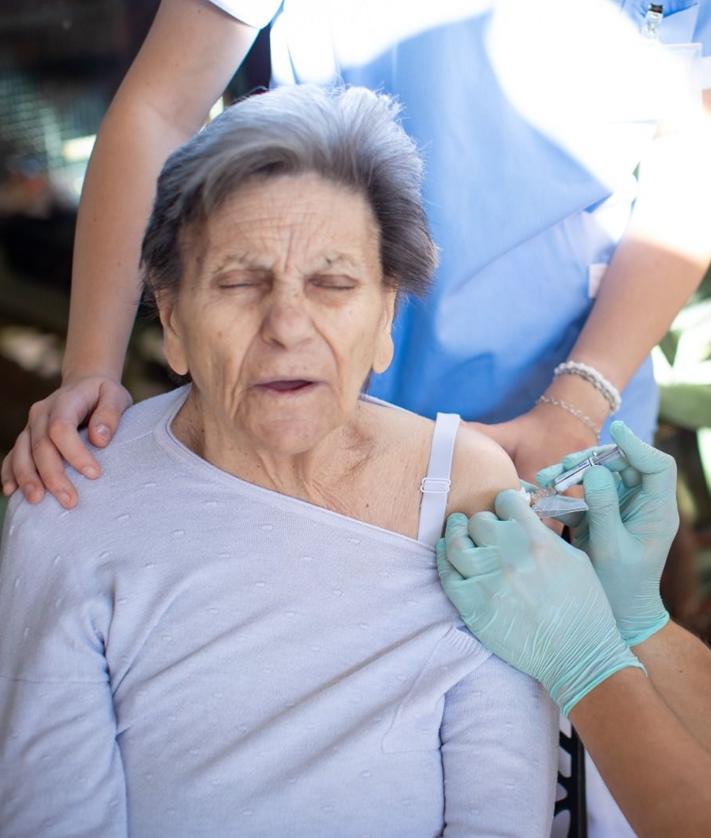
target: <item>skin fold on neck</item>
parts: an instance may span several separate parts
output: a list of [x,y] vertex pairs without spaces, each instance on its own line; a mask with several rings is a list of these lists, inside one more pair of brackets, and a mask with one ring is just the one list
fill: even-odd
[[357,484],[366,468],[378,455],[378,438],[371,406],[359,399],[350,421],[330,432],[312,448],[297,454],[282,454],[254,444],[237,425],[221,421],[201,403],[200,395],[193,389],[173,421],[171,429],[178,440],[197,455],[229,474],[264,488],[340,512],[346,512],[344,498],[348,496],[348,489]]

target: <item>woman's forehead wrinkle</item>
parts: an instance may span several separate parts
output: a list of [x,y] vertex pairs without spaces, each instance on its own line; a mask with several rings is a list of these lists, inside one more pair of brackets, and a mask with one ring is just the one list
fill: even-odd
[[319,271],[345,269],[362,272],[379,265],[379,247],[380,229],[370,206],[363,197],[317,181],[295,183],[287,179],[248,187],[238,193],[213,217],[209,232],[211,257],[206,268],[214,276],[233,267],[302,275]]
[[351,243],[341,230],[323,224],[323,218],[320,224],[299,223],[286,225],[283,229],[283,248],[279,254],[275,254],[280,270],[308,273],[343,266],[354,268],[363,268],[364,258],[357,239]]
[[220,256],[219,260],[215,266],[211,268],[210,273],[213,275],[219,274],[234,267],[239,267],[254,270],[271,270],[271,265],[270,260],[263,254],[246,251],[236,251]]

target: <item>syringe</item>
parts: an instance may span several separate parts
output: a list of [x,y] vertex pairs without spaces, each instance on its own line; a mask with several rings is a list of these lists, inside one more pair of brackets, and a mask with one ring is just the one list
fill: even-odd
[[582,483],[585,473],[593,466],[606,464],[618,460],[626,461],[625,455],[617,445],[611,444],[603,447],[573,467],[563,472],[554,479],[550,487],[538,489],[530,494],[530,501],[532,509],[542,517],[551,517],[555,514],[562,514],[568,512],[585,511],[589,508],[583,499],[558,496],[572,487]]

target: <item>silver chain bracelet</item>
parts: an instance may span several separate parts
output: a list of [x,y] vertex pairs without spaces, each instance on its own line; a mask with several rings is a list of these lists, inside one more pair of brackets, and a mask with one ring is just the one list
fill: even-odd
[[618,389],[605,377],[597,370],[593,367],[581,362],[571,361],[567,361],[558,365],[554,370],[554,378],[567,374],[576,375],[592,385],[605,399],[608,403],[613,414],[620,408],[622,400]]
[[599,441],[601,429],[596,426],[593,420],[580,410],[566,401],[556,399],[547,395],[543,395],[538,398],[537,403],[548,404],[563,409],[584,424],[590,430],[594,433],[597,441]]

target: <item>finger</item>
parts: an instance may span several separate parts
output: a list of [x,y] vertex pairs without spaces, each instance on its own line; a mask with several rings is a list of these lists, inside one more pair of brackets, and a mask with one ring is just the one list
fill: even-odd
[[462,557],[458,552],[454,555],[448,554],[446,546],[446,539],[442,538],[435,544],[438,574],[442,585],[445,591],[458,608],[466,601],[470,601],[479,587],[471,587],[477,578],[500,569],[499,557],[495,550],[488,548],[472,548],[472,552],[477,555],[478,560],[462,572],[461,561]]
[[12,470],[12,450],[3,459],[2,464],[0,467],[0,480],[2,483],[2,489],[5,496],[11,495],[18,487],[17,483],[14,478]]
[[499,492],[494,503],[497,515],[502,519],[513,521],[520,525],[528,535],[535,535],[545,531],[545,527],[541,522],[537,515],[531,508],[527,500],[516,490],[507,489]]
[[463,581],[464,578],[448,560],[446,552],[445,539],[440,537],[435,546],[438,572],[442,584],[446,591],[452,584]]
[[69,509],[76,505],[77,499],[76,490],[65,474],[64,462],[48,433],[48,417],[46,412],[37,413],[28,427],[32,457],[39,476],[43,484],[65,509]]
[[465,550],[474,546],[469,535],[468,528],[468,517],[462,513],[453,513],[448,518],[446,523],[444,536],[448,553],[455,549]]
[[637,469],[631,466],[629,466],[620,472],[620,477],[622,481],[627,488],[634,488],[642,485],[642,475]]
[[471,539],[476,547],[497,545],[499,541],[499,536],[496,529],[503,523],[491,512],[485,511],[477,513],[468,520],[468,532]]
[[[59,466],[64,472],[64,465],[62,458],[77,471],[90,479],[95,479],[100,475],[101,471],[99,464],[84,443],[77,429],[77,423],[72,419],[65,419],[58,415],[48,421],[48,436],[59,459]],[[59,474],[54,470],[57,466],[57,461],[54,457],[51,464],[52,472],[47,474],[52,478],[59,479]]]
[[460,614],[470,631],[476,622],[475,615],[482,613],[482,597],[489,598],[489,594],[479,586],[475,580],[463,578],[447,559],[444,539],[440,539],[436,544],[437,566],[442,588]]
[[[49,412],[37,412],[37,421],[46,421],[48,435],[59,455],[65,459],[74,469],[90,479],[98,477],[101,471],[98,463],[82,440],[78,429],[92,407],[92,401],[85,396],[74,392],[70,394],[63,394],[57,397]],[[33,439],[35,436],[35,427],[31,425]]]
[[548,487],[553,483],[554,479],[560,475],[565,470],[561,462],[540,469],[535,476],[535,480],[538,487]]
[[[499,568],[499,555],[496,550],[476,547],[469,536],[468,527],[471,523],[466,516],[460,513],[455,513],[448,518],[444,541],[444,548],[447,561],[452,564],[463,578],[489,573]],[[498,519],[491,513],[478,513],[483,518],[488,516],[498,523]]]
[[519,480],[521,487],[525,492],[529,493],[533,493],[537,492],[541,487],[535,484],[534,484],[520,478]]
[[31,503],[37,503],[44,497],[44,488],[41,480],[36,470],[31,450],[29,430],[25,428],[18,436],[14,446],[9,455],[11,459],[11,470],[14,475],[14,479],[26,498]]
[[467,579],[484,576],[499,570],[501,566],[501,555],[496,547],[472,547],[465,550],[448,550],[445,543],[445,550],[447,561],[456,569],[463,579]]
[[625,454],[629,464],[640,473],[643,488],[655,494],[675,494],[676,488],[676,464],[673,457],[647,444],[638,438],[624,422],[618,420],[612,423],[610,430],[612,437]]
[[589,507],[587,514],[587,523],[590,541],[593,545],[606,543],[615,531],[624,526],[621,519],[617,487],[614,477],[604,466],[593,466],[585,474],[583,483],[585,499]]
[[131,397],[124,388],[113,384],[103,383],[100,389],[99,400],[89,422],[89,440],[98,447],[104,447],[110,442],[114,435],[124,412],[131,404]]
[[500,520],[490,513],[481,513],[472,517],[469,523],[470,530],[476,542],[483,545],[470,554],[471,560],[477,564],[480,573],[489,573],[500,569],[505,565],[526,563],[530,557],[530,538],[518,522],[514,520]]

